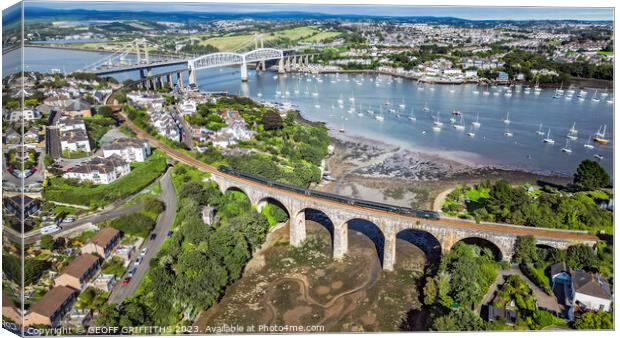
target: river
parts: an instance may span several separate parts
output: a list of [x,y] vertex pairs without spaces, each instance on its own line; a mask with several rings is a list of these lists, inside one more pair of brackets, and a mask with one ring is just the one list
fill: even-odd
[[[488,166],[548,174],[570,175],[582,159],[594,159],[595,153],[602,156],[601,163],[611,175],[613,167],[613,104],[606,103],[606,98],[596,102],[591,100],[594,90],[589,89],[585,101],[577,100],[578,88],[572,99],[554,98],[554,89],[543,89],[540,95],[526,94],[521,87],[512,88],[512,96],[506,96],[502,87],[484,87],[473,84],[449,85],[418,84],[413,81],[383,75],[353,74],[332,74],[314,75],[296,74],[276,75],[270,72],[249,71],[249,82],[241,83],[238,67],[198,71],[197,80],[202,90],[225,91],[267,101],[289,102],[297,106],[306,119],[325,122],[333,130],[344,129],[344,133],[398,145],[411,150],[443,156],[477,166]],[[107,53],[28,47],[25,51],[26,70],[49,71],[54,68],[69,72],[101,59]],[[606,146],[590,142],[595,148],[590,149],[583,146],[602,125],[607,125],[606,135],[610,142]],[[18,50],[5,55],[3,69],[5,75],[19,68]],[[449,119],[454,116],[456,124],[461,124],[461,117],[451,114],[455,110],[462,112],[464,130],[455,129]],[[566,136],[573,124],[578,131],[576,140],[568,140]],[[444,125],[438,133],[432,129],[437,114]],[[555,143],[551,144],[542,142],[548,132]],[[137,76],[133,73],[119,76],[120,80]],[[379,121],[374,117],[381,113],[385,120]],[[475,128],[472,124],[478,118],[480,128]],[[537,134],[541,124],[544,135]],[[560,148],[569,148],[572,152],[563,152]],[[415,116],[415,121],[410,121],[409,116]],[[487,89],[491,94],[482,95]],[[374,115],[369,114],[368,110],[375,111]]]

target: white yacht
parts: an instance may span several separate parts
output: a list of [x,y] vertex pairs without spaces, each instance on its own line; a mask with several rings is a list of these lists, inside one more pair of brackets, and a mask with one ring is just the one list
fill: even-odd
[[546,136],[543,140],[544,143],[553,144],[555,143],[554,139],[552,139],[550,134],[550,130],[549,128]]
[[575,127],[575,123],[574,122],[572,126],[569,130],[567,134],[567,138],[571,140],[576,140],[577,138],[578,131]]
[[460,120],[458,124],[454,124],[453,126],[455,129],[460,131],[465,130],[465,125],[462,114],[460,117]]
[[510,124],[511,122],[511,120],[509,118],[509,112],[507,112],[505,119],[502,121],[506,124]]
[[411,110],[411,115],[408,117],[410,121],[414,122],[416,121],[416,117],[414,113],[413,108]]
[[476,121],[472,122],[472,126],[476,128],[478,128],[482,125],[481,124],[479,121],[479,113],[477,113],[477,116]]
[[572,153],[572,149],[570,147],[570,140],[566,140],[566,142],[565,147],[561,148],[561,151],[567,153]]
[[437,114],[435,116],[435,121],[433,123],[434,126],[441,127],[443,126],[443,121],[442,123],[439,119],[439,112],[437,112]]

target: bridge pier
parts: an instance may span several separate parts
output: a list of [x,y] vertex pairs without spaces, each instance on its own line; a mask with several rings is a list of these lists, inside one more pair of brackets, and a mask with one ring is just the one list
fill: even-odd
[[347,223],[346,222],[342,223],[337,228],[335,223],[334,225],[333,242],[333,258],[338,260],[344,258],[344,257],[348,250],[348,230]]
[[261,72],[262,71],[266,71],[266,61],[262,60],[264,61],[260,61],[259,63]]
[[284,58],[280,58],[278,62],[278,73],[283,74],[285,73],[284,64]]
[[247,63],[244,57],[241,67],[241,81],[243,82],[247,82],[248,80],[248,76]]
[[301,246],[303,242],[306,238],[306,223],[305,212],[302,208],[302,210],[297,212],[292,215],[290,222],[290,237],[289,241],[292,246],[297,247]]
[[196,70],[194,68],[190,68],[189,71],[189,85],[192,86],[192,85],[195,86],[196,84]]
[[167,83],[169,88],[172,89],[173,89],[174,86],[173,81],[173,77],[172,73],[169,73],[166,75],[167,79]]
[[389,271],[394,271],[394,266],[396,254],[396,236],[393,232],[389,234],[384,234],[384,238],[383,259],[382,266],[384,270]]
[[184,89],[183,86],[183,79],[182,72],[177,72],[177,84],[180,90]]
[[286,59],[285,66],[285,70],[288,72],[290,72],[291,68],[291,58],[289,55]]

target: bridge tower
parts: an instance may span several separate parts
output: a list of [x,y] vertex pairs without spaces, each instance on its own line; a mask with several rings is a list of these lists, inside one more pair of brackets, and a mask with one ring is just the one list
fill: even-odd
[[[259,48],[264,48],[264,38],[263,34],[256,34],[255,37],[255,50]],[[258,69],[262,71],[265,71],[266,69],[266,65],[264,60],[262,61],[260,61],[259,64]]]

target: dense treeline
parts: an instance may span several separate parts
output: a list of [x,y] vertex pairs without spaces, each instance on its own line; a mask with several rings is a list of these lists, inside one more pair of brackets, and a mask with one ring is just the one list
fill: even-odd
[[442,208],[445,213],[473,218],[479,221],[494,221],[540,227],[580,230],[586,230],[593,233],[603,231],[609,234],[613,233],[613,213],[598,205],[607,201],[610,197],[607,187],[609,183],[609,176],[599,164],[593,161],[585,160],[577,168],[572,185],[567,187],[557,187],[546,186],[539,190],[529,186],[513,186],[505,180],[500,180],[495,182],[485,181],[473,186],[464,185],[457,188],[448,195]]
[[427,277],[423,290],[423,301],[425,305],[430,306],[432,317],[431,329],[440,331],[483,330],[485,324],[476,312],[472,310],[481,300],[496,277],[498,265],[494,260],[494,254],[489,250],[459,242],[452,248],[450,252],[441,259],[437,272],[433,277]]
[[145,202],[145,206],[141,211],[119,217],[110,221],[109,225],[127,234],[146,238],[150,232],[155,228],[157,216],[165,210],[165,205],[160,201],[154,198],[148,198]]
[[532,69],[547,69],[556,71],[559,75],[554,78],[538,78],[542,82],[557,82],[570,80],[570,76],[582,78],[592,78],[608,80],[613,80],[613,63],[606,63],[594,64],[584,60],[578,60],[574,62],[566,63],[562,63],[556,62],[539,53],[535,53],[518,50],[513,50],[503,56],[502,59],[505,63],[503,69],[513,78],[518,73],[524,73],[527,80],[533,81],[538,79],[530,73]]
[[[237,191],[223,194],[214,185],[201,183],[202,177],[195,175],[188,166],[177,166],[174,172],[174,179],[178,184],[179,208],[176,219],[176,228],[171,238],[167,239],[162,249],[150,264],[150,268],[145,279],[145,292],[124,302],[117,308],[113,306],[105,306],[96,320],[97,325],[117,327],[122,326],[151,325],[166,326],[175,324],[182,321],[183,313],[188,313],[190,318],[198,312],[211,306],[222,296],[226,287],[239,278],[245,264],[254,252],[264,241],[269,225],[265,217],[255,211],[245,196]],[[208,204],[216,209],[216,220],[210,225],[204,224],[200,216],[202,208]]]

